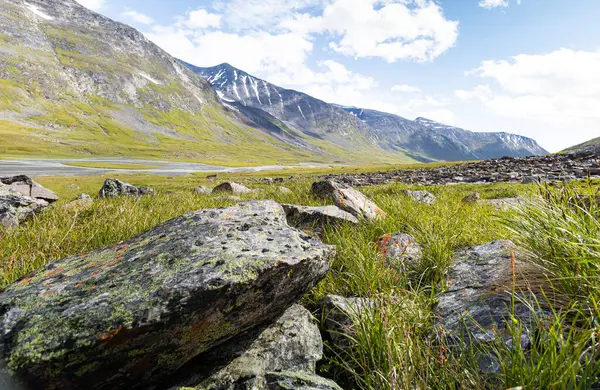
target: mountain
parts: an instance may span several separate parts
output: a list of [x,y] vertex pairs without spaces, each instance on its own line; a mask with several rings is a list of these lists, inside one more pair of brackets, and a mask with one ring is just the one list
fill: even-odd
[[[205,79],[192,71],[147,39],[137,30],[90,11],[73,0],[1,0],[0,5],[0,148],[0,155],[74,157],[116,156],[199,160],[204,162],[227,163],[291,163],[303,161],[332,162],[381,162],[385,160],[398,162],[405,158],[383,152],[377,145],[360,139],[359,135],[334,143],[328,140],[336,137],[304,135],[288,128],[279,120],[260,111],[252,113],[250,107],[242,112],[231,105],[225,106]],[[364,150],[381,152],[354,156],[352,146],[355,140],[370,146]]]
[[274,118],[281,122],[280,132],[297,137],[308,143],[316,145],[325,141],[344,150],[351,150],[354,158],[378,155],[382,158],[409,161],[404,152],[400,150],[386,150],[379,144],[377,135],[370,126],[347,112],[341,107],[327,103],[301,92],[280,87],[251,75],[226,63],[211,67],[203,68],[181,61],[195,73],[203,76],[213,87],[223,103],[258,122],[268,121],[272,123]]
[[308,136],[324,139],[345,148],[354,147],[357,151],[377,145],[389,153],[408,157],[420,161],[443,160],[474,160],[507,156],[519,157],[524,156],[546,154],[547,152],[529,138],[507,133],[479,133],[445,125],[422,118],[412,121],[399,116],[378,111],[327,103],[300,92],[279,87],[249,74],[228,64],[221,64],[213,67],[201,68],[184,62],[190,69],[206,78],[216,91],[222,102],[234,106],[240,113],[259,120],[261,114],[280,120],[288,129],[295,129]]
[[518,135],[500,132],[492,133],[474,132],[450,126],[424,118],[418,118],[414,121],[409,120],[393,114],[353,107],[343,107],[346,111],[356,116],[377,131],[380,144],[395,150],[403,150],[416,159],[430,159],[451,161],[468,160],[480,160],[507,156],[518,157],[547,154],[548,152],[542,148],[532,139]]
[[574,153],[589,152],[600,153],[600,136],[584,143],[576,145],[564,150],[563,153]]

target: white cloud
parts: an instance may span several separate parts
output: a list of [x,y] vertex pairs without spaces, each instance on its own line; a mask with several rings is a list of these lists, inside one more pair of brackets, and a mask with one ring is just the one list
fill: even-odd
[[187,18],[183,21],[183,25],[191,29],[199,29],[211,27],[221,27],[221,16],[216,14],[210,13],[204,9],[198,9],[192,11],[187,14]]
[[153,19],[150,17],[144,14],[131,9],[127,9],[127,10],[121,13],[121,16],[128,18],[137,23],[144,24],[149,24],[153,23]]
[[508,7],[509,5],[508,1],[506,0],[481,0],[479,3],[479,7],[489,9],[491,9],[499,7]]
[[399,85],[395,85],[391,87],[391,91],[405,93],[421,93],[421,89],[415,86],[414,86],[403,84]]
[[76,0],[78,3],[87,8],[95,11],[99,10],[104,7],[106,0]]
[[479,85],[474,88],[470,90],[456,90],[454,95],[458,98],[462,100],[470,100],[489,101],[492,96],[492,92],[489,85]]
[[[469,91],[460,90],[455,92],[455,96],[466,100],[470,99],[481,103],[492,114],[499,118],[522,121],[529,126],[528,135],[543,138],[551,150],[558,150],[573,144],[598,136],[600,125],[600,77],[600,52],[579,51],[563,48],[546,54],[521,54],[506,60],[497,60],[484,61],[479,68],[470,71],[466,74],[490,79],[495,85],[480,85]],[[564,132],[568,131],[568,141]]]
[[375,0],[333,0],[324,10],[321,19],[322,28],[340,39],[329,44],[332,49],[342,54],[359,58],[378,57],[390,62],[401,60],[414,60],[423,61],[432,60],[454,46],[458,36],[458,22],[446,19],[440,6],[429,0],[419,0],[415,2],[396,0],[379,1]]
[[225,2],[218,2],[214,8],[225,15],[225,22],[230,29],[237,30],[241,30],[251,28],[276,26],[282,19],[288,18],[290,14],[321,4],[321,0],[232,0]]

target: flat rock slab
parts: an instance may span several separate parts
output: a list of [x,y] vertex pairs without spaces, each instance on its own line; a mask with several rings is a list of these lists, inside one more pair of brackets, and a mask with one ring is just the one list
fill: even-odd
[[16,228],[19,224],[29,218],[49,205],[47,201],[26,196],[21,193],[14,190],[9,186],[5,185],[0,185],[0,227],[8,230]]
[[200,186],[195,188],[194,188],[193,192],[196,194],[212,194],[213,190],[213,189],[210,188],[205,186]]
[[198,355],[259,324],[270,323],[314,286],[328,272],[328,261],[334,254],[335,248],[312,239],[287,225],[283,208],[273,201],[254,201],[223,209],[210,209],[189,213],[164,223],[130,240],[89,253],[59,260],[7,287],[0,297],[0,355],[9,374],[33,388],[66,389],[80,388],[93,389],[148,389]]
[[417,268],[422,257],[422,249],[414,237],[408,234],[402,233],[395,234],[388,234],[381,236],[377,239],[376,244],[387,265],[392,268],[402,272],[411,271],[415,270]]
[[320,332],[315,320],[311,313],[300,305],[293,305],[274,323],[266,328],[253,330],[191,361],[185,368],[198,372],[178,386],[172,389],[191,388],[202,390],[225,388],[230,387],[237,388],[248,381],[255,382],[269,372],[287,371],[315,375],[316,363],[322,358],[323,350],[323,345]]
[[338,207],[350,213],[359,218],[363,218],[369,220],[373,220],[379,218],[384,218],[388,215],[365,195],[359,191],[332,181],[321,181],[312,184],[312,192],[317,196],[324,199],[332,199]]
[[[510,240],[492,242],[460,250],[454,254],[454,264],[449,271],[447,278],[448,291],[440,297],[436,312],[444,329],[455,335],[461,335],[466,328],[478,341],[491,341],[500,336],[506,327],[505,322],[509,317],[511,304],[513,272],[518,286],[523,285],[524,276],[528,271],[526,264],[521,261],[524,255]],[[531,321],[532,313],[522,304],[516,301],[515,308],[515,316],[527,325]],[[514,291],[520,296],[522,291]]]
[[253,190],[247,187],[237,183],[231,182],[225,182],[215,187],[212,191],[214,193],[223,192],[239,194],[243,194],[255,192]]
[[526,203],[525,199],[521,198],[500,198],[496,199],[490,199],[482,200],[481,202],[489,205],[499,210],[504,210],[502,211],[514,209],[525,204]]
[[433,204],[436,200],[435,195],[427,191],[402,190],[401,193],[403,195],[412,198],[415,202],[423,204],[429,205]]
[[44,187],[27,176],[23,175],[18,176],[0,178],[0,183],[7,185],[11,189],[23,195],[36,199],[44,200],[49,203],[53,203],[59,199],[58,195],[52,191]]
[[347,222],[355,224],[359,224],[359,221],[354,215],[342,210],[336,206],[323,206],[317,207],[286,204],[282,205],[285,211],[287,219],[289,224],[295,227],[303,229],[308,229],[329,224],[337,224]]
[[264,387],[257,387],[256,390],[287,390],[291,389],[298,390],[342,390],[342,388],[332,381],[315,375],[293,372],[275,372],[271,373],[267,373],[264,378]]
[[99,192],[98,197],[101,198],[110,198],[124,196],[133,196],[154,195],[155,191],[150,188],[142,186],[135,186],[125,182],[119,180],[108,178],[105,182]]

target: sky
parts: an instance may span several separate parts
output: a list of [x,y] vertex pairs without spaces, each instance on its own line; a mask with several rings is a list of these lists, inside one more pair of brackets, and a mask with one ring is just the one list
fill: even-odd
[[411,119],[421,116],[474,131],[504,131],[532,137],[552,153],[600,135],[600,0],[176,0],[77,0],[88,8],[134,27],[170,54],[198,66],[212,66],[225,62],[277,85],[301,91],[328,102],[389,112]]

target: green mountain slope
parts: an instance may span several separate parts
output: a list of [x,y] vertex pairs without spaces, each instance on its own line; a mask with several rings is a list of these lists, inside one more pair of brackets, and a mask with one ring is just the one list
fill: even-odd
[[62,157],[119,156],[170,159],[183,159],[223,163],[290,163],[302,161],[340,162],[397,162],[406,160],[405,156],[383,153],[376,147],[356,151],[346,147],[300,135],[296,144],[274,136],[261,126],[249,121],[236,111],[223,106],[208,83],[148,40],[136,30],[90,11],[71,0],[2,0],[0,7],[0,155],[37,155]]
[[581,144],[576,145],[564,150],[565,151],[561,151],[565,153],[570,153],[590,151],[600,151],[600,137],[598,137]]

